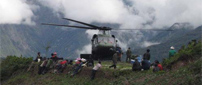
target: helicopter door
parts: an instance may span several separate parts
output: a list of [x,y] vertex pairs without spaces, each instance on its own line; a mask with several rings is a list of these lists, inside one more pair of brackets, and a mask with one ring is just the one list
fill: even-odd
[[93,43],[95,46],[96,47],[98,43],[98,39],[96,37],[93,42]]

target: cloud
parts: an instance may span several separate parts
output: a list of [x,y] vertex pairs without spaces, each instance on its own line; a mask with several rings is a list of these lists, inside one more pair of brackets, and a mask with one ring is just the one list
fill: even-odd
[[[202,11],[201,0],[191,0],[193,1],[187,0],[148,0],[130,0],[134,2],[134,8],[137,8],[137,10],[141,10],[140,12],[147,14],[145,15],[153,15],[154,17],[154,21],[152,25],[150,26],[155,27],[157,27],[170,26],[175,23],[177,22],[181,23],[182,22],[188,22],[195,26],[195,27],[201,25],[202,16],[201,11]],[[153,10],[153,12],[151,12],[151,14],[147,11],[145,12],[144,10],[150,8],[154,9]]]
[[[41,3],[46,6],[53,9],[55,13],[63,13],[65,17],[83,21],[90,23],[94,22],[103,23],[115,23],[120,24],[122,28],[161,28],[166,26],[170,26],[175,23],[177,22],[181,23],[182,22],[188,22],[195,26],[197,26],[201,25],[202,20],[201,15],[202,8],[200,0],[191,0],[193,1],[187,0],[137,0],[81,0],[53,0],[55,1],[49,0],[44,0],[42,1],[40,0]],[[130,2],[130,4],[126,3],[124,2]]]
[[[189,23],[195,27],[202,25],[202,17],[201,10],[202,12],[201,0],[37,0],[42,3],[41,4],[50,8],[53,9],[53,13],[59,14],[63,14],[64,16],[65,17],[85,22],[90,23],[96,22],[97,23],[119,24],[121,29],[130,28],[135,29],[144,28],[142,29],[159,28],[169,27],[171,26],[175,23]],[[121,45],[125,48],[127,48],[127,46],[128,42],[124,43],[122,39],[119,45]],[[145,42],[144,41],[144,46],[149,46],[157,43]],[[83,47],[86,49],[90,47],[87,45]],[[132,38],[137,40],[138,42],[140,38]],[[144,39],[144,36],[140,37]],[[133,41],[129,40],[130,41],[129,43]]]
[[0,0],[0,24],[27,24],[32,25],[35,23],[32,20],[33,16],[34,18],[33,10],[37,9],[37,6],[35,5],[28,4],[26,0]]
[[144,41],[142,45],[142,47],[148,47],[148,46],[160,44],[159,42],[154,42]]
[[91,54],[92,45],[90,44],[88,44],[84,46],[81,50],[77,50],[76,52],[78,55],[83,54]]
[[118,38],[115,40],[118,40],[118,46],[122,48],[123,51],[126,51],[128,47],[126,42],[124,42],[120,41]]
[[[90,43],[86,45],[81,49],[76,51],[76,52],[78,55],[83,54],[90,54],[92,50],[92,46],[91,43]],[[90,42],[92,38],[94,34],[98,34],[98,30],[87,30],[86,33],[88,36],[87,36],[89,40]]]

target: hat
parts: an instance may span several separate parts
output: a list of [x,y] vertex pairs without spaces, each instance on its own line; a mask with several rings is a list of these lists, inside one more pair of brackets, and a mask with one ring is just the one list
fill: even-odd
[[77,58],[76,60],[81,60],[81,58]]
[[76,62],[79,60],[74,60]]
[[86,62],[86,59],[82,58],[81,60],[82,62]]
[[147,52],[150,52],[149,48],[148,50],[147,48]]
[[170,48],[171,49],[175,49],[172,45]]

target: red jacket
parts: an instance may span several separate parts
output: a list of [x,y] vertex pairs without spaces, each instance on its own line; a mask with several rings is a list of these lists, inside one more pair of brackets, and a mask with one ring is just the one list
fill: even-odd
[[163,70],[163,68],[161,64],[158,64],[159,69],[162,70]]
[[59,63],[63,65],[68,62],[65,60]]

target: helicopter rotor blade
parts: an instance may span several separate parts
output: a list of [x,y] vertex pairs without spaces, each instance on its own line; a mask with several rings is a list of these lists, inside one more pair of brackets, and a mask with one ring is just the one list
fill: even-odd
[[56,26],[69,27],[77,28],[88,29],[96,30],[96,28],[86,27],[78,26],[74,26],[66,25],[58,24],[46,23],[40,23],[43,25],[47,25]]
[[95,28],[100,29],[102,28],[91,24],[90,24],[79,21],[67,18],[63,18],[61,19],[69,20],[70,21],[79,23],[85,25]]
[[156,31],[174,31],[171,29],[111,29],[114,30],[143,30]]

